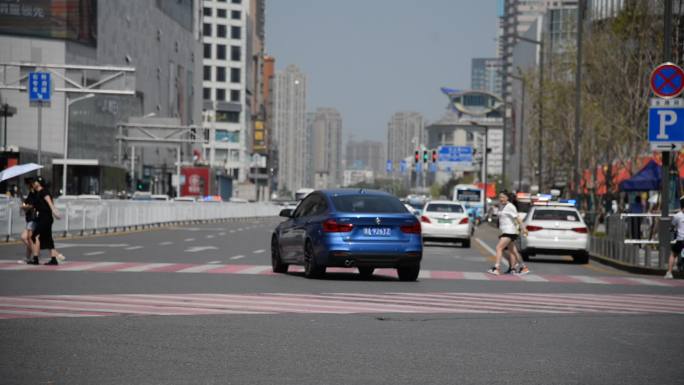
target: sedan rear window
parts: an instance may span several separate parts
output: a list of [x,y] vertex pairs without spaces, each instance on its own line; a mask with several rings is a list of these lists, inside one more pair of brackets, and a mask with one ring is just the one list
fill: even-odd
[[333,196],[331,199],[336,210],[341,212],[360,213],[406,213],[408,212],[404,205],[396,198],[389,196],[370,195],[358,194],[356,195],[343,195]]
[[563,221],[579,222],[579,217],[575,211],[563,210],[536,209],[534,210],[532,220],[542,220]]
[[464,211],[461,205],[447,204],[429,204],[426,209],[426,211],[430,212],[453,213],[463,213]]

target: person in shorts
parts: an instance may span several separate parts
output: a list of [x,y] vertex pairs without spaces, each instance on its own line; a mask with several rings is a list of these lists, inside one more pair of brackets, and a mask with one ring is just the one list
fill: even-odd
[[26,226],[21,235],[21,240],[26,246],[26,262],[29,263],[32,261],[31,257],[33,244],[31,238],[37,227],[37,220],[35,206],[36,193],[33,189],[33,178],[28,177],[24,180],[28,188],[28,194],[22,202],[21,208],[24,212],[26,221]]
[[[495,265],[490,268],[487,272],[494,275],[502,275],[500,267],[502,258],[506,249],[509,248],[509,265],[511,273],[519,273],[516,269],[519,264],[522,264],[522,260],[515,246],[515,242],[519,235],[519,228],[522,228],[522,223],[518,216],[517,208],[510,201],[509,195],[506,191],[499,193],[499,201],[501,208],[499,212],[499,228],[501,232],[496,248],[496,258]],[[522,273],[528,273],[529,269],[522,265],[521,270]]]
[[680,211],[675,214],[672,221],[672,225],[676,232],[675,238],[675,242],[676,243],[672,244],[671,250],[672,252],[670,256],[668,265],[668,269],[664,278],[667,279],[673,279],[673,269],[676,261],[684,249],[684,195],[680,199]]

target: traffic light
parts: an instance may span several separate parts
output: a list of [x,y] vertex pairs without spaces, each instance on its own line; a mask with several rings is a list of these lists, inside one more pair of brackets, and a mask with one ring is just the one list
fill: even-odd
[[425,150],[423,152],[423,163],[427,163],[428,161],[428,152],[429,151]]
[[418,164],[420,159],[419,151],[416,150],[415,152],[414,161],[415,159],[415,164]]
[[144,187],[143,182],[141,179],[137,179],[136,188],[137,191],[143,191]]
[[437,161],[437,152],[436,150],[432,150],[432,163],[436,163]]

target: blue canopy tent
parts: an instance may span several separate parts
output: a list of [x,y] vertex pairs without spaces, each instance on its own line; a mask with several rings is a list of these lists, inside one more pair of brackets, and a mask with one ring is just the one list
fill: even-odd
[[659,190],[662,180],[661,167],[655,161],[651,160],[639,172],[630,178],[621,182],[619,186],[620,191],[629,192],[648,191]]

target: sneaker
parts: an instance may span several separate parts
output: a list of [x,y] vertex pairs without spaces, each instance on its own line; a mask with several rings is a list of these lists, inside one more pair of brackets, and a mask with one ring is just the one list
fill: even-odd
[[487,272],[487,273],[499,276],[501,273],[500,268],[496,266],[492,266]]
[[671,271],[669,271],[665,274],[664,279],[673,279],[673,275]]
[[47,262],[43,265],[57,265],[59,264],[56,258],[54,257],[53,256],[50,260],[50,261]]
[[35,256],[31,258],[30,261],[27,261],[27,264],[35,265],[39,265],[40,264],[39,257],[37,256]]
[[530,271],[528,267],[526,266],[522,266],[517,270],[517,274],[521,275],[525,275],[530,273]]

